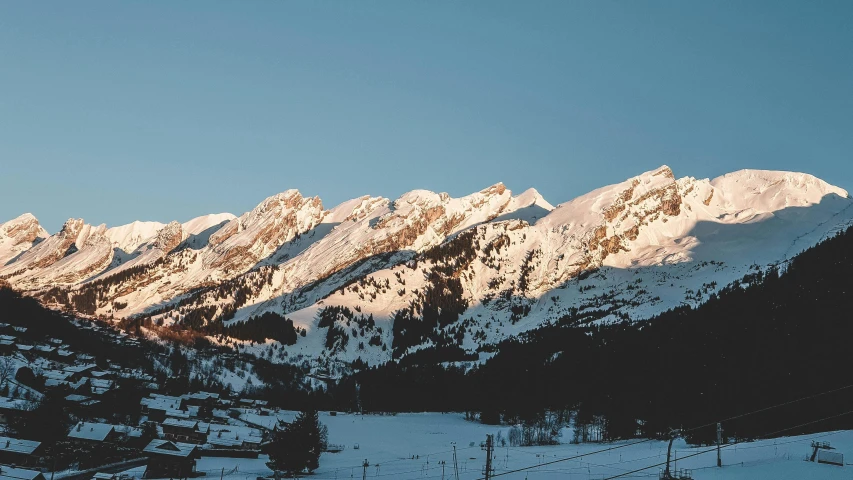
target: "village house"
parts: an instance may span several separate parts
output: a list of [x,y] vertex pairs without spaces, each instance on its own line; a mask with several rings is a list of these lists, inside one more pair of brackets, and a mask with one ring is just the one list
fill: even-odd
[[89,372],[97,368],[97,365],[93,364],[83,364],[81,365],[77,365],[69,366],[63,369],[67,373],[69,374],[69,380],[73,382],[77,382],[82,379],[88,376]]
[[39,455],[41,451],[41,443],[36,441],[25,440],[8,437],[0,437],[0,464],[4,464],[24,466],[32,466],[36,464]]
[[24,469],[5,465],[0,465],[0,480],[45,480],[44,476],[40,471]]
[[69,364],[73,362],[76,355],[73,351],[65,349],[58,349],[56,352],[56,358],[60,361]]
[[155,439],[146,446],[143,451],[150,458],[143,478],[183,478],[195,476],[196,461],[199,457],[198,445]]
[[70,380],[71,374],[65,371],[59,370],[48,369],[42,371],[42,375],[45,379],[45,387],[51,388],[66,385],[72,385]]
[[109,442],[114,442],[119,439],[119,435],[116,431],[115,426],[110,424],[87,422],[80,422],[72,428],[68,435],[68,439],[79,443],[92,444],[99,444]]
[[24,415],[28,414],[29,410],[28,406],[29,402],[21,399],[14,399],[6,397],[0,397],[0,424],[7,424],[10,417],[14,415]]
[[170,396],[153,393],[149,396],[140,400],[142,414],[147,416],[149,420],[160,422],[164,421],[167,417],[167,412],[172,414],[168,416],[177,417],[184,416],[189,419],[189,415],[186,412],[186,407],[183,400],[179,397]]
[[169,440],[199,444],[204,444],[207,440],[209,429],[209,424],[192,420],[183,420],[168,418],[161,424],[164,437]]
[[100,404],[100,400],[93,399],[87,396],[78,394],[70,394],[64,398],[69,404],[69,411],[76,414],[90,415],[95,413]]

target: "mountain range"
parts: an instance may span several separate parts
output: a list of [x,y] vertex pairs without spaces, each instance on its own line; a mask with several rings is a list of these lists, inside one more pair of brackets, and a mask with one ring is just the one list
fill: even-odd
[[[301,336],[276,350],[281,362],[308,362],[327,368],[356,360],[379,364],[424,350],[451,348],[471,358],[489,358],[489,346],[545,324],[646,319],[676,306],[701,304],[725,285],[769,266],[781,266],[799,252],[853,224],[853,202],[847,192],[805,173],[743,170],[712,179],[678,178],[664,165],[617,184],[603,187],[554,207],[533,188],[515,196],[501,183],[461,198],[423,190],[412,191],[395,200],[363,195],[327,210],[319,197],[304,197],[296,189],[273,195],[243,215],[212,214],[181,223],[136,222],[118,227],[95,226],[70,218],[55,235],[45,231],[34,216],[26,214],[0,225],[0,279],[49,306],[85,316],[134,320],[154,335],[158,328],[190,328],[210,334],[212,325],[229,326],[275,316],[289,319]],[[272,353],[268,343],[241,342],[243,348],[259,355]],[[234,342],[211,333],[212,342]]]

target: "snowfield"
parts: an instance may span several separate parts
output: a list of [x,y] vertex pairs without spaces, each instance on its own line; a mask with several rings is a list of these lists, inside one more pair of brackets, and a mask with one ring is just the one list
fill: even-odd
[[[455,443],[460,480],[481,479],[486,456],[480,445],[488,434],[507,436],[508,427],[483,425],[465,420],[461,414],[442,414],[438,413],[379,415],[330,414],[320,413],[321,422],[329,428],[329,443],[342,445],[345,449],[339,453],[323,453],[319,469],[307,479],[362,479],[363,463],[367,459],[366,477],[408,480],[431,478],[441,479],[444,461],[444,479],[454,479],[453,448]],[[723,468],[716,468],[716,453],[713,447],[690,447],[678,440],[673,447],[673,457],[683,458],[701,452],[706,453],[677,461],[677,469],[690,469],[695,480],[759,480],[847,479],[853,475],[853,466],[840,467],[803,461],[811,452],[811,441],[828,442],[848,459],[853,457],[853,431],[836,431],[738,444],[722,449]],[[600,480],[666,461],[667,442],[658,441],[593,444],[570,444],[571,431],[564,431],[561,445],[542,447],[497,447],[494,454],[495,475],[506,480]],[[266,457],[255,459],[203,457],[196,468],[213,477],[238,469],[225,478],[247,480],[272,474],[265,465]],[[662,467],[655,467],[619,478],[657,478]],[[293,412],[281,412],[282,419],[292,420]],[[555,460],[579,456],[575,459],[544,465]],[[514,473],[506,472],[531,466],[535,468]],[[141,476],[137,468],[131,472]],[[594,453],[607,448],[611,451]]]

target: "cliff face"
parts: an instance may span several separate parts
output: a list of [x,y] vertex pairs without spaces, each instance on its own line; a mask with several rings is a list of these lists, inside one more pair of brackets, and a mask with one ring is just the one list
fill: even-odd
[[36,218],[31,214],[24,214],[10,221],[0,224],[0,266],[4,265],[22,253],[25,252],[41,241],[48,237],[48,233],[43,229]]

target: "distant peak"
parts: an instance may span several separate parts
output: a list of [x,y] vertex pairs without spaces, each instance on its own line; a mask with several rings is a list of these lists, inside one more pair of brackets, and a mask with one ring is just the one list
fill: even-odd
[[63,225],[60,232],[63,233],[67,233],[72,231],[77,232],[84,224],[84,220],[81,218],[69,218]]
[[38,223],[37,218],[33,214],[29,213],[24,213],[4,223],[0,222],[0,224],[10,225],[28,222],[33,222]]
[[537,205],[544,208],[549,211],[554,209],[554,206],[549,202],[534,188],[530,188],[513,198],[521,205]]
[[772,188],[777,189],[784,189],[790,192],[799,192],[813,201],[812,195],[820,197],[830,194],[835,194],[843,198],[850,198],[847,191],[810,174],[797,172],[748,169],[745,169],[729,173],[711,180],[711,185],[717,188],[732,190],[736,186],[755,192],[763,192]]
[[666,165],[662,165],[656,169],[646,173],[640,176],[650,175],[653,176],[661,176],[670,179],[675,180],[674,174],[671,168]]
[[503,183],[504,182],[499,182],[487,188],[480,191],[481,194],[488,195],[502,195],[507,189]]

